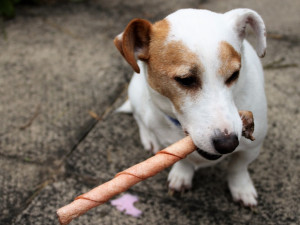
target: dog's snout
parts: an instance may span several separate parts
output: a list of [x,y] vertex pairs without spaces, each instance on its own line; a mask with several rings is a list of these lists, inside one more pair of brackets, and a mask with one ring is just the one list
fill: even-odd
[[221,154],[227,154],[233,152],[239,144],[239,141],[237,135],[234,133],[227,134],[229,133],[227,132],[218,132],[216,136],[212,138],[213,145],[216,151]]

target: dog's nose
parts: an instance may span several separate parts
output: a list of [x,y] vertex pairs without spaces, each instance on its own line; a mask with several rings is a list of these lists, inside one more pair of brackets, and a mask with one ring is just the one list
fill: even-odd
[[218,133],[212,140],[214,147],[217,152],[221,154],[227,154],[233,152],[239,144],[238,138],[236,134],[232,133],[228,134],[227,132],[218,132]]

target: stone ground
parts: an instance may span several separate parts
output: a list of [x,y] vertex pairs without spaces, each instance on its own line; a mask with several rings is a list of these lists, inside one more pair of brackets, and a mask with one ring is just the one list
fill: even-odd
[[128,192],[138,196],[140,201],[134,205],[144,212],[140,218],[131,217],[120,212],[109,204],[105,204],[92,210],[71,223],[76,224],[229,224],[300,224],[300,194],[299,190],[300,158],[299,124],[300,82],[299,62],[300,58],[300,2],[296,0],[279,1],[267,0],[261,1],[215,0],[161,1],[133,0],[129,1],[113,0],[107,1],[91,0],[84,3],[61,4],[46,6],[19,6],[16,19],[4,22],[0,39],[0,170],[0,224],[58,224],[55,213],[58,208],[72,201],[75,197],[97,185],[110,179],[118,172],[149,157],[149,153],[143,151],[139,139],[137,127],[131,115],[116,114],[112,111],[126,99],[126,89],[132,73],[113,45],[112,40],[126,25],[132,18],[139,17],[155,21],[180,8],[205,8],[215,11],[222,12],[239,7],[247,7],[258,11],[264,19],[268,29],[268,54],[262,61],[265,68],[266,89],[269,106],[269,132],[260,156],[249,168],[259,195],[259,206],[254,210],[245,209],[232,201],[225,181],[226,160],[215,167],[199,170],[196,174],[192,190],[180,196],[167,196],[166,179],[168,171],[164,171],[156,176],[131,188]]

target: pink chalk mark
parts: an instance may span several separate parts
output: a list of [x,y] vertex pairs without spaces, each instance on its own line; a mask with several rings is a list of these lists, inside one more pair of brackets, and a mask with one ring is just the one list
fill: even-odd
[[124,210],[124,213],[130,215],[134,217],[139,217],[142,213],[142,211],[141,211],[134,206],[134,203],[138,201],[138,197],[130,194],[124,194],[119,198],[111,201],[111,204],[116,207],[119,211],[123,212]]

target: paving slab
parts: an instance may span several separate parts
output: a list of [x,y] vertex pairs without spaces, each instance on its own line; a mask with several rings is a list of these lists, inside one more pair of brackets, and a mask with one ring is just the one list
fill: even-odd
[[[54,13],[49,13],[49,9],[41,7],[35,8],[26,7],[18,15],[15,20],[8,21],[5,25],[6,38],[1,37],[0,42],[0,100],[1,104],[0,111],[0,154],[3,159],[12,159],[10,165],[12,173],[3,173],[1,187],[6,195],[10,196],[10,201],[4,201],[2,205],[9,213],[3,213],[1,217],[6,221],[22,208],[26,207],[25,203],[35,191],[35,187],[22,188],[21,184],[11,189],[10,176],[14,177],[13,182],[20,184],[24,182],[22,175],[27,178],[28,182],[41,183],[51,177],[51,172],[36,176],[27,165],[31,163],[37,168],[37,172],[43,167],[48,167],[50,172],[59,167],[64,159],[97,122],[88,112],[92,111],[101,117],[105,111],[125,88],[128,80],[119,68],[123,61],[119,58],[114,59],[117,54],[112,43],[112,39],[104,32],[109,25],[103,19],[103,14],[89,13],[87,6],[77,6],[75,13],[74,7],[54,8]],[[13,194],[16,192],[23,192],[20,196]],[[23,169],[16,169],[22,166],[25,161]]]
[[[5,69],[0,71],[0,120],[1,124],[0,131],[0,195],[0,224],[57,224],[55,212],[58,208],[68,203],[80,194],[110,179],[118,172],[152,155],[143,150],[139,140],[138,129],[131,115],[113,113],[113,109],[126,99],[125,90],[132,72],[116,50],[112,43],[113,37],[120,32],[132,18],[139,17],[155,21],[180,8],[199,7],[222,12],[238,7],[248,7],[257,10],[266,22],[268,33],[268,54],[262,61],[265,68],[266,89],[268,101],[269,131],[261,154],[255,162],[250,165],[250,171],[259,195],[259,204],[256,210],[252,211],[232,202],[226,182],[227,159],[215,167],[200,170],[196,173],[192,190],[182,195],[168,196],[166,184],[167,170],[131,188],[129,192],[138,196],[140,200],[135,205],[144,212],[141,218],[134,218],[124,214],[107,204],[92,210],[71,224],[264,224],[300,224],[299,166],[300,152],[299,131],[300,74],[299,70],[300,42],[299,17],[300,2],[295,0],[281,1],[239,1],[235,0],[223,1],[144,1],[95,1],[79,4],[60,4],[51,6],[27,7],[20,8],[16,19],[5,23],[7,39],[0,39],[0,66]],[[250,42],[255,43],[254,37],[250,34]]]
[[[36,193],[34,192],[41,188],[43,180],[45,176],[49,171],[43,166],[30,163],[17,161],[13,159],[5,159],[1,157],[0,160],[1,169],[0,178],[0,182],[1,186],[0,191],[0,224],[8,224],[11,219],[11,215],[20,213],[20,209],[22,209],[27,206],[30,202],[31,197]],[[14,169],[12,171],[12,164]],[[27,175],[30,174],[30,176]]]
[[[88,9],[81,7],[77,12],[65,13],[65,10],[58,8],[54,14],[46,14],[46,9],[26,9],[24,14],[19,15],[16,20],[8,23],[6,27],[7,39],[0,41],[0,51],[5,53],[0,55],[1,75],[2,79],[0,93],[2,106],[0,111],[1,119],[1,133],[0,153],[6,156],[15,157],[22,157],[35,162],[45,163],[54,162],[68,153],[80,138],[91,118],[88,111],[93,111],[101,116],[105,110],[124,88],[127,79],[118,68],[122,61],[116,55],[112,41],[104,32],[107,28],[107,23],[103,20],[101,15],[89,14]],[[86,20],[81,20],[83,15]],[[93,25],[87,26],[89,22]]]

